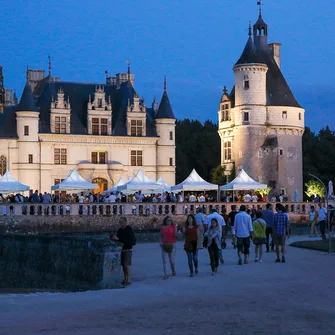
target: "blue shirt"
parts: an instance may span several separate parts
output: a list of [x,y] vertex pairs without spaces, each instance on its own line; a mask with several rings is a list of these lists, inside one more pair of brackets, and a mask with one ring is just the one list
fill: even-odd
[[286,233],[286,229],[288,226],[288,219],[286,214],[282,212],[279,212],[274,215],[274,233],[280,235],[285,235]]
[[204,216],[202,212],[200,212],[196,214],[195,217],[195,218],[197,225],[203,225],[204,221]]
[[274,213],[270,210],[264,210],[262,213],[262,218],[266,223],[266,227],[268,228],[272,228],[274,221]]

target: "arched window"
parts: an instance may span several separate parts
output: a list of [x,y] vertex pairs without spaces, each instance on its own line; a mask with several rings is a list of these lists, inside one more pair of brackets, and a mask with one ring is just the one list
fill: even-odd
[[1,157],[0,155],[0,174],[1,176],[5,174],[7,170],[7,161],[6,157],[2,155]]

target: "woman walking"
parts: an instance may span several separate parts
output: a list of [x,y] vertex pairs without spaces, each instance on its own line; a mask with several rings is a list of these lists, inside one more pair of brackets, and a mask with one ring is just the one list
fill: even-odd
[[205,233],[205,236],[209,237],[208,238],[208,243],[207,245],[210,258],[210,261],[212,272],[213,277],[218,270],[220,254],[221,244],[221,230],[218,225],[218,222],[216,218],[212,218],[211,220],[211,224],[209,228]]
[[176,275],[175,268],[175,262],[176,248],[175,244],[177,239],[177,227],[173,224],[171,216],[166,216],[163,221],[163,223],[160,229],[160,244],[162,255],[163,266],[164,274],[164,278],[165,280],[169,278],[168,273],[168,268],[167,264],[169,260],[172,273],[172,277]]
[[185,236],[185,240],[184,249],[186,251],[188,262],[190,273],[190,277],[194,277],[194,268],[195,270],[195,274],[198,274],[198,251],[197,247],[198,235],[198,229],[197,225],[196,220],[193,214],[189,214],[187,218],[184,229],[183,230]]
[[253,221],[253,226],[254,236],[253,241],[255,245],[255,262],[262,262],[263,248],[263,244],[266,244],[266,222],[261,218],[262,216],[262,212],[257,210],[256,215],[256,220]]

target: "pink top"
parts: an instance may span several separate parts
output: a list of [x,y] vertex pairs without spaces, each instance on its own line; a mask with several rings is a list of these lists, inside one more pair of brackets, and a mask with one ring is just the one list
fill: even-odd
[[176,226],[172,225],[166,227],[162,226],[161,225],[160,230],[162,241],[162,243],[175,243],[176,241],[177,234],[176,233]]

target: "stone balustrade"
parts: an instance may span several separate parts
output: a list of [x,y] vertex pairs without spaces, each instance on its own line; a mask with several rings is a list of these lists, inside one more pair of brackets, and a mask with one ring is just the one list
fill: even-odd
[[[0,216],[90,216],[106,216],[129,215],[137,216],[162,215],[185,215],[196,212],[196,208],[201,207],[204,214],[209,214],[212,208],[216,208],[218,212],[222,214],[225,209],[230,213],[232,205],[236,205],[238,210],[240,205],[244,204],[251,209],[264,209],[267,203],[224,203],[219,203],[114,203],[110,204],[104,203],[87,203],[81,204],[77,203],[59,204],[55,203],[49,204],[30,203],[16,204],[8,203],[4,204],[0,204]],[[286,208],[289,214],[302,215],[307,215],[313,203],[306,202],[296,203],[282,203]],[[272,203],[273,209],[276,203]]]

